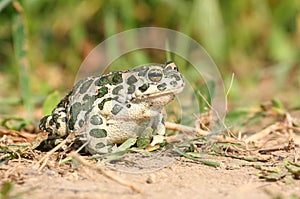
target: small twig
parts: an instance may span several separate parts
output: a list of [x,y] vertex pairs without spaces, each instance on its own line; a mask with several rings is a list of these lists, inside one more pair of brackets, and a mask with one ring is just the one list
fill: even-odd
[[246,139],[245,140],[246,143],[252,142],[262,139],[262,138],[267,136],[272,133],[272,132],[281,130],[285,129],[289,129],[289,125],[288,127],[285,123],[280,122],[276,122],[276,123],[269,126],[265,128],[259,132],[251,136]]
[[[285,119],[286,127],[292,127],[293,125],[293,120],[292,116],[288,113],[285,113]],[[287,128],[287,130],[289,134],[289,135],[293,135],[293,130],[289,128]]]
[[47,153],[47,154],[40,159],[36,165],[38,169],[38,171],[41,171],[45,166],[49,158],[52,154],[58,150],[63,146],[67,144],[66,143],[70,142],[70,140],[72,140],[76,135],[77,134],[73,133],[71,134],[70,134],[60,143],[48,152]]
[[141,193],[140,189],[134,185],[116,176],[102,168],[102,167],[94,165],[89,163],[81,156],[77,153],[75,152],[71,152],[70,155],[73,158],[83,165],[88,167],[99,172],[108,178],[122,185],[126,186],[130,188],[134,191],[138,193]]
[[198,129],[191,127],[178,124],[169,122],[165,122],[165,125],[166,129],[178,131],[182,131],[188,133],[196,133],[201,136],[205,136],[209,134],[210,132],[204,130]]
[[[75,152],[77,153],[83,149],[85,147],[87,147],[85,146],[89,143],[87,142],[83,143],[85,144],[81,144],[83,145],[79,147]],[[72,158],[68,156],[68,157],[65,158],[59,161],[59,164],[62,164],[70,160]]]
[[290,126],[286,128],[293,130],[295,132],[299,132],[300,134],[300,127],[298,127]]
[[295,144],[293,139],[291,139],[288,144],[289,145],[283,146],[274,147],[265,149],[261,149],[257,152],[265,154],[266,153],[277,151],[283,150],[285,151],[289,151],[295,149]]
[[271,125],[267,127],[261,131],[251,136],[246,139],[245,140],[246,143],[252,142],[262,139],[264,137],[265,137],[271,133],[275,131],[281,130],[282,129],[286,127],[280,122],[278,122],[276,123]]
[[0,160],[4,160],[6,158],[10,157],[12,155],[8,153],[6,154],[5,154],[1,156],[0,155]]
[[26,138],[26,140],[34,140],[36,137],[36,135],[31,133],[25,132],[21,132],[13,130],[10,130],[5,128],[1,126],[0,127],[0,136],[3,135],[9,135],[13,137],[14,140],[17,136],[18,137]]

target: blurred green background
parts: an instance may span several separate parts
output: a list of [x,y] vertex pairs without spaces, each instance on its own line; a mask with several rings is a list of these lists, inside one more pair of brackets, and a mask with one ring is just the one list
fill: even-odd
[[[200,43],[207,51],[217,65],[223,77],[226,89],[229,87],[232,73],[236,74],[229,96],[229,108],[250,107],[266,100],[277,98],[289,107],[300,105],[300,1],[294,0],[188,0],[110,0],[103,1],[95,0],[84,1],[78,0],[45,0],[41,1],[33,0],[14,1],[10,0],[0,0],[0,115],[27,115],[23,112],[34,113],[35,117],[41,117],[40,108],[44,99],[50,93],[58,89],[63,96],[73,85],[77,70],[84,59],[93,48],[113,34],[134,28],[148,26],[161,27],[176,30],[188,35]],[[157,60],[158,55],[145,52],[140,54],[142,60],[148,61]],[[134,59],[129,57],[122,64],[136,64]]]

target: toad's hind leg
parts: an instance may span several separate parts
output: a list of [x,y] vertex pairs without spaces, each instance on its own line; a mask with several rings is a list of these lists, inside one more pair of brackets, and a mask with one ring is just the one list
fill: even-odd
[[40,130],[48,133],[48,135],[47,139],[43,141],[39,148],[43,150],[49,150],[51,149],[60,143],[67,135],[67,115],[65,109],[62,107],[58,108],[56,108],[52,113],[51,115],[46,116],[41,119],[39,126]]
[[48,150],[52,148],[62,141],[68,134],[67,125],[68,120],[67,117],[67,107],[69,103],[69,97],[71,93],[71,92],[66,96],[64,97],[53,111],[52,111],[51,115],[48,115],[42,118],[39,125],[40,130],[48,133],[48,138],[39,146],[43,149]]
[[52,137],[61,138],[66,137],[67,133],[67,115],[66,111],[64,107],[58,107],[53,111],[51,115],[46,116],[41,119],[39,126],[40,130],[45,131],[50,135],[47,136]]

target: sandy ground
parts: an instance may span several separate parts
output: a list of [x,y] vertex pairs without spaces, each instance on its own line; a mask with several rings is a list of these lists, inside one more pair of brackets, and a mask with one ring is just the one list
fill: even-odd
[[[300,162],[300,139],[297,128],[293,134],[284,128],[273,133],[269,133],[254,143],[262,148],[255,149],[236,144],[236,140],[211,142],[202,141],[198,139],[193,142],[196,147],[197,154],[206,153],[205,156],[195,158],[197,161],[182,157],[174,149],[179,149],[181,145],[176,142],[165,147],[161,150],[153,151],[149,153],[127,153],[112,160],[114,154],[106,154],[106,162],[100,166],[114,178],[119,178],[136,187],[140,192],[135,191],[127,186],[120,184],[91,167],[97,165],[95,160],[87,160],[89,167],[79,163],[76,159],[61,164],[57,163],[68,155],[67,151],[56,152],[50,156],[43,169],[39,170],[35,166],[40,159],[45,156],[47,152],[42,152],[36,149],[29,149],[25,152],[19,151],[14,148],[7,148],[10,139],[14,138],[12,133],[4,131],[10,138],[2,139],[2,150],[0,154],[0,184],[3,192],[3,185],[10,181],[13,187],[5,197],[0,191],[0,199],[21,198],[29,199],[50,198],[107,198],[111,199],[128,198],[242,198],[250,199],[255,198],[279,198],[300,198],[300,179],[295,179],[285,166],[284,161]],[[280,176],[286,174],[283,178],[276,181],[269,181],[259,178],[258,174],[270,170],[279,171]],[[220,167],[207,166],[198,161],[206,160],[220,163]],[[11,160],[4,162],[12,154],[18,154]],[[264,130],[254,135],[261,135]],[[91,158],[85,154],[84,159]],[[299,172],[299,166],[296,166],[296,171]],[[18,133],[15,138],[20,138]],[[270,128],[275,126],[271,124]]]
[[130,183],[134,184],[142,193],[137,193],[129,188],[119,184],[104,176],[95,170],[80,165],[73,167],[70,165],[54,165],[45,167],[41,172],[34,169],[32,162],[14,160],[5,165],[0,168],[0,174],[4,177],[1,179],[9,179],[14,182],[14,186],[10,196],[14,196],[19,195],[23,198],[108,198],[112,199],[117,198],[214,198],[273,198],[281,196],[287,198],[291,196],[296,196],[300,197],[300,180],[296,180],[289,184],[282,181],[271,182],[258,178],[257,174],[260,171],[250,166],[229,166],[231,162],[236,162],[236,159],[221,157],[215,157],[215,160],[221,163],[221,167],[217,168],[212,167],[201,164],[182,157],[175,157],[162,168],[152,170],[126,171],[114,168],[106,169],[113,175],[125,180]]

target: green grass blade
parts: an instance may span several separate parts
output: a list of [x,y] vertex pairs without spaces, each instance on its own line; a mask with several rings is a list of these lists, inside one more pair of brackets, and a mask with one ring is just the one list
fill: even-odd
[[11,4],[12,0],[2,0],[0,3],[0,13],[10,2]]
[[196,161],[208,166],[216,167],[220,167],[220,163],[212,161],[199,159],[189,155],[189,154],[182,151],[177,148],[175,148],[174,151],[186,158]]
[[30,64],[28,58],[28,42],[26,34],[25,25],[25,18],[21,5],[17,3],[15,3],[15,7],[17,8],[17,12],[14,14],[13,19],[13,38],[15,57],[16,63],[18,66],[19,75],[20,81],[20,85],[22,92],[22,98],[25,108],[26,108],[29,119],[33,118],[32,112],[33,108],[31,97],[32,98],[31,94],[29,78]]

